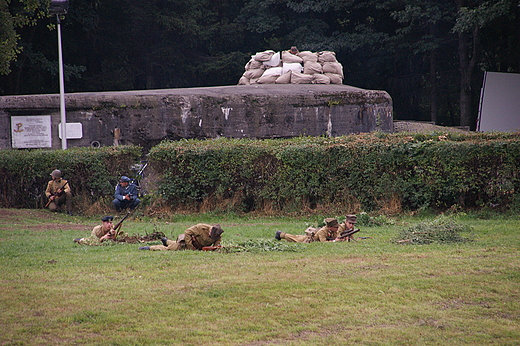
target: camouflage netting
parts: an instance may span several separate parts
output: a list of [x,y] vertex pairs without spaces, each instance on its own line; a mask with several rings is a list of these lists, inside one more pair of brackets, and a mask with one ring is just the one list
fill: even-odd
[[335,53],[330,51],[314,52],[306,51],[300,52],[293,46],[289,51],[275,52],[271,50],[256,53],[245,66],[245,71],[237,85],[264,84],[342,84],[344,78],[343,71],[343,67],[336,59]]

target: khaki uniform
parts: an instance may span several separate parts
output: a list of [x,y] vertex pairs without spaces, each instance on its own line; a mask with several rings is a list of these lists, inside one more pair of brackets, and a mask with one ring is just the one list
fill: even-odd
[[[338,237],[342,235],[340,234],[343,233],[345,231],[353,231],[355,227],[353,227],[349,229],[347,229],[346,223],[341,223],[338,228],[337,235]],[[343,241],[349,240],[348,237],[346,237],[342,239],[340,240]]]
[[65,204],[67,212],[72,212],[72,195],[71,191],[70,184],[65,185],[68,181],[64,179],[57,180],[59,181],[52,180],[48,182],[47,187],[45,193],[48,199],[49,197],[57,193],[57,191],[63,188],[64,194],[58,197],[51,202],[48,207],[50,211],[57,211],[61,205]]
[[101,243],[100,238],[109,233],[111,229],[104,229],[102,224],[94,227],[89,237],[79,239],[78,243],[80,244],[87,245],[100,245]]
[[324,242],[334,240],[338,235],[338,230],[330,230],[326,225],[318,230],[312,228],[308,228],[305,235],[294,235],[282,232],[280,235],[280,238],[292,242],[306,243],[315,242]]
[[221,238],[220,236],[215,240],[210,237],[210,231],[213,225],[205,224],[198,224],[189,228],[181,235],[177,239],[177,241],[167,240],[167,246],[162,245],[158,245],[150,246],[150,250],[158,250],[162,251],[169,250],[181,250],[186,249],[193,250],[197,250],[196,246],[194,246],[194,239],[201,247],[208,246],[217,246],[221,243]]

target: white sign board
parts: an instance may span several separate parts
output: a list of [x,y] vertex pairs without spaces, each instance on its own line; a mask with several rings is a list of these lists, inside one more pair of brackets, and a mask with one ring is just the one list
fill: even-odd
[[51,124],[51,115],[39,115],[37,116],[11,116],[11,126],[12,148],[48,148],[52,147]]
[[[66,123],[66,133],[67,139],[80,139],[83,137],[82,124],[83,123]],[[59,138],[62,139],[61,123],[59,123],[58,126]]]
[[481,106],[478,126],[477,130],[485,132],[486,131],[513,132],[520,130],[520,74],[512,73],[485,72],[484,82],[482,87]]

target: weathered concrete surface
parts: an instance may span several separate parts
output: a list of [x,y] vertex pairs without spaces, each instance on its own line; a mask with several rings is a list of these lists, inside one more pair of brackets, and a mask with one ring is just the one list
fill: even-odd
[[[392,99],[385,91],[366,90],[344,85],[285,85],[257,85],[109,92],[81,93],[66,94],[67,123],[81,122],[83,127],[83,139],[68,139],[68,147],[79,146],[89,146],[93,144],[114,145],[113,133],[117,127],[121,132],[120,144],[134,144],[149,148],[164,139],[233,137],[238,138],[286,138],[304,135],[316,136],[325,135],[333,136],[378,130],[392,133]],[[0,148],[11,148],[10,115],[51,115],[53,148],[61,148],[61,142],[58,136],[58,125],[60,121],[59,94],[44,95],[0,96],[0,124],[4,130],[0,134]]]

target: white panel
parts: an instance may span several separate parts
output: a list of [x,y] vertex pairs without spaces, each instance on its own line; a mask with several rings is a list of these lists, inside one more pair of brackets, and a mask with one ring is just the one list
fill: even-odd
[[[82,127],[82,123],[66,123],[66,133],[67,139],[81,139],[83,136]],[[59,138],[62,139],[61,127],[61,123],[59,123],[58,126]]]
[[520,131],[520,74],[508,73],[486,72],[483,88],[481,103],[479,131],[490,131],[511,132]]

